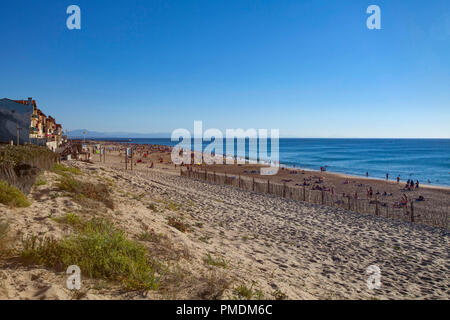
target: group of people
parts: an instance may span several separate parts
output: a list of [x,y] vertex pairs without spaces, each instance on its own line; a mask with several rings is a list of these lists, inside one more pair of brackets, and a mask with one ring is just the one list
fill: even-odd
[[408,179],[404,188],[406,190],[410,191],[414,189],[419,189],[419,182],[417,179],[415,183],[414,182],[412,179]]

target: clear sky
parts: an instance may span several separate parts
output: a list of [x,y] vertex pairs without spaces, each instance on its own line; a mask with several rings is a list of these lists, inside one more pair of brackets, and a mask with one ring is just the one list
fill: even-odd
[[[95,131],[169,132],[177,128],[193,129],[193,120],[203,120],[204,128],[279,128],[281,136],[298,137],[439,137],[450,138],[450,1],[446,0],[308,0],[201,0],[126,0],[102,1],[96,0],[46,1],[1,1],[0,8],[0,75],[0,98],[22,99],[32,96],[45,113],[53,116],[67,129],[87,129]],[[66,26],[66,8],[74,3],[81,8],[81,30],[68,30]],[[368,30],[366,8],[373,3],[381,8],[381,30]]]

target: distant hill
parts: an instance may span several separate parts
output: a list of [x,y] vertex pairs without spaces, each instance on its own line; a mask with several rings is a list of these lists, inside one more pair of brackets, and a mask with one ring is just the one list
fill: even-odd
[[[68,137],[71,138],[97,138],[95,139],[102,138],[170,138],[172,133],[143,133],[121,132],[102,132],[92,131],[80,129],[81,130],[75,130],[69,131]],[[87,132],[84,136],[83,132]]]

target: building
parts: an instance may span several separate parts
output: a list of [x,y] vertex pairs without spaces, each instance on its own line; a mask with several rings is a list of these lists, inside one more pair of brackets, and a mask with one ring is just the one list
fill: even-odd
[[33,102],[31,98],[26,101],[22,100],[16,101],[5,98],[0,100],[0,142],[9,143],[13,140],[15,144],[19,138],[19,144],[29,143],[31,118],[33,111]]
[[47,117],[37,106],[36,101],[31,98],[27,100],[12,100],[6,99],[0,99],[0,142],[8,143],[12,140],[17,145],[17,134],[19,133],[20,144],[29,143],[44,145],[52,145],[53,149],[59,145],[62,141],[63,130],[61,124],[57,124],[55,119],[50,116]]

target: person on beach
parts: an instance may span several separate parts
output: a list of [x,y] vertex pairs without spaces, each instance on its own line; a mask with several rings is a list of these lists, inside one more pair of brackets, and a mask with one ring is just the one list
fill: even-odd
[[389,180],[389,173],[386,173],[386,180]]
[[407,194],[403,194],[403,196],[402,196],[400,204],[403,206],[407,206],[407,199],[408,199],[406,195]]
[[373,196],[373,191],[372,187],[369,187],[368,192],[368,196],[370,200]]
[[419,189],[419,182],[417,179],[415,186],[416,189]]
[[400,176],[398,176],[397,179],[397,184],[399,184],[400,180]]
[[366,177],[370,176],[369,175],[368,171],[367,173],[366,171]]

